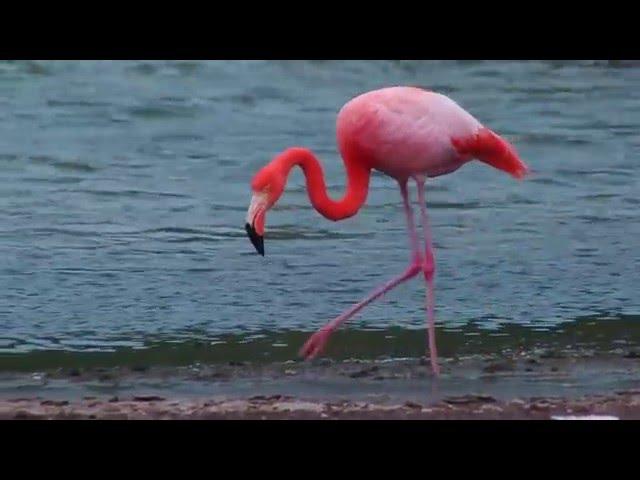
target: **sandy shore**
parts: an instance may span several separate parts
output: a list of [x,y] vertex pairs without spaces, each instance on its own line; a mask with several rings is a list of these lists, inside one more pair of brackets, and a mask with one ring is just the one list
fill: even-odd
[[620,419],[640,419],[640,359],[635,356],[608,355],[600,356],[578,354],[536,355],[519,353],[508,357],[471,356],[443,361],[443,375],[436,380],[423,360],[330,361],[253,364],[237,362],[176,368],[139,366],[124,368],[60,369],[48,372],[0,373],[0,419],[550,419],[560,417],[608,416]]
[[573,400],[557,398],[515,399],[505,402],[489,396],[469,396],[451,397],[432,405],[425,405],[409,401],[399,405],[388,405],[364,402],[307,400],[277,395],[269,397],[255,396],[251,398],[219,401],[170,400],[151,396],[104,400],[88,398],[76,402],[32,399],[18,399],[0,402],[0,419],[100,419],[105,420],[148,419],[181,419],[185,420],[202,419],[212,420],[229,419],[385,419],[389,420],[406,419],[440,420],[447,419],[532,419],[544,420],[568,418],[605,419],[640,419],[640,391],[631,391],[609,396],[586,397]]

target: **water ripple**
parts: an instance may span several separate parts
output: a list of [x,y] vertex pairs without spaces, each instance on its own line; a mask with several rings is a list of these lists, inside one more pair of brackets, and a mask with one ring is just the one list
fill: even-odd
[[[387,84],[421,85],[447,94],[513,143],[535,173],[520,183],[485,165],[471,163],[455,173],[428,181],[427,200],[437,261],[437,321],[446,341],[448,329],[459,329],[455,348],[514,348],[521,342],[574,342],[572,335],[601,335],[612,342],[632,338],[640,310],[637,288],[640,265],[639,178],[635,166],[640,150],[640,101],[637,64],[614,61],[462,62],[396,61],[215,61],[0,62],[0,230],[1,352],[17,353],[56,351],[97,352],[147,348],[158,339],[161,354],[180,356],[185,341],[220,341],[227,357],[234,347],[292,354],[304,336],[404,269],[411,255],[397,182],[374,171],[366,204],[354,217],[335,223],[320,216],[310,204],[302,171],[294,169],[285,192],[266,219],[266,257],[257,255],[242,228],[251,194],[249,184],[256,170],[289,145],[308,146],[321,157],[331,198],[343,196],[346,180],[335,137],[335,115],[346,100],[363,91]],[[359,313],[341,332],[353,332],[364,352],[384,354],[391,346],[366,330],[397,328],[392,334],[407,341],[408,351],[424,352],[424,283],[421,278],[401,286]],[[223,335],[265,335],[266,345],[252,339],[226,343]],[[204,349],[183,353],[188,359],[208,355]],[[294,331],[292,338],[272,337],[273,331]],[[616,328],[607,319],[628,315]]]

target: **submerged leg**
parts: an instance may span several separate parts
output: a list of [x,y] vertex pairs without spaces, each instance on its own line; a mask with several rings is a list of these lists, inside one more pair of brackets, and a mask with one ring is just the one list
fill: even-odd
[[434,294],[433,278],[435,271],[435,261],[430,229],[427,216],[425,192],[425,178],[420,176],[415,179],[417,184],[418,194],[418,201],[420,206],[421,220],[423,231],[425,246],[425,256],[422,268],[427,287],[426,296],[426,304],[428,324],[428,343],[432,370],[435,375],[439,375],[440,371],[437,361],[437,354],[435,333]]
[[300,351],[300,355],[306,358],[313,358],[322,352],[329,337],[341,324],[347,321],[367,305],[402,283],[414,277],[421,271],[423,263],[420,252],[418,238],[411,208],[406,182],[400,182],[400,186],[408,228],[412,252],[412,261],[408,268],[401,274],[375,290],[367,297],[333,320],[319,330],[309,338]]

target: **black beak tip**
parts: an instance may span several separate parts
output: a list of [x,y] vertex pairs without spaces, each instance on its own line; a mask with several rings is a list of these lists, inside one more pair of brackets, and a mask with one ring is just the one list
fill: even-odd
[[245,225],[245,229],[250,240],[253,245],[256,249],[256,250],[260,255],[264,256],[264,237],[259,235],[255,230],[251,224],[247,223]]

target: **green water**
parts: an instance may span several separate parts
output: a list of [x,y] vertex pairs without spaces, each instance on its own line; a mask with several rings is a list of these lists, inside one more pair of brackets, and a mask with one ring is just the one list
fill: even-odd
[[[470,165],[428,184],[427,192],[438,263],[436,286],[439,350],[445,356],[526,348],[634,349],[639,338],[640,178],[636,172],[640,153],[640,68],[609,62],[281,62],[176,62],[0,62],[0,371],[100,365],[182,365],[208,362],[293,360],[307,335],[405,267],[409,255],[399,194],[393,181],[379,174],[372,178],[369,200],[358,216],[340,223],[328,222],[310,208],[301,172],[295,172],[267,227],[267,258],[257,257],[243,230],[251,175],[280,150],[295,144],[312,148],[323,161],[332,196],[341,193],[345,176],[335,148],[335,114],[348,99],[366,90],[394,84],[420,85],[448,94],[479,119],[511,140],[535,172],[527,182],[517,182],[483,165]],[[330,358],[376,358],[418,356],[425,352],[424,284],[418,278],[367,308],[330,342]]]

